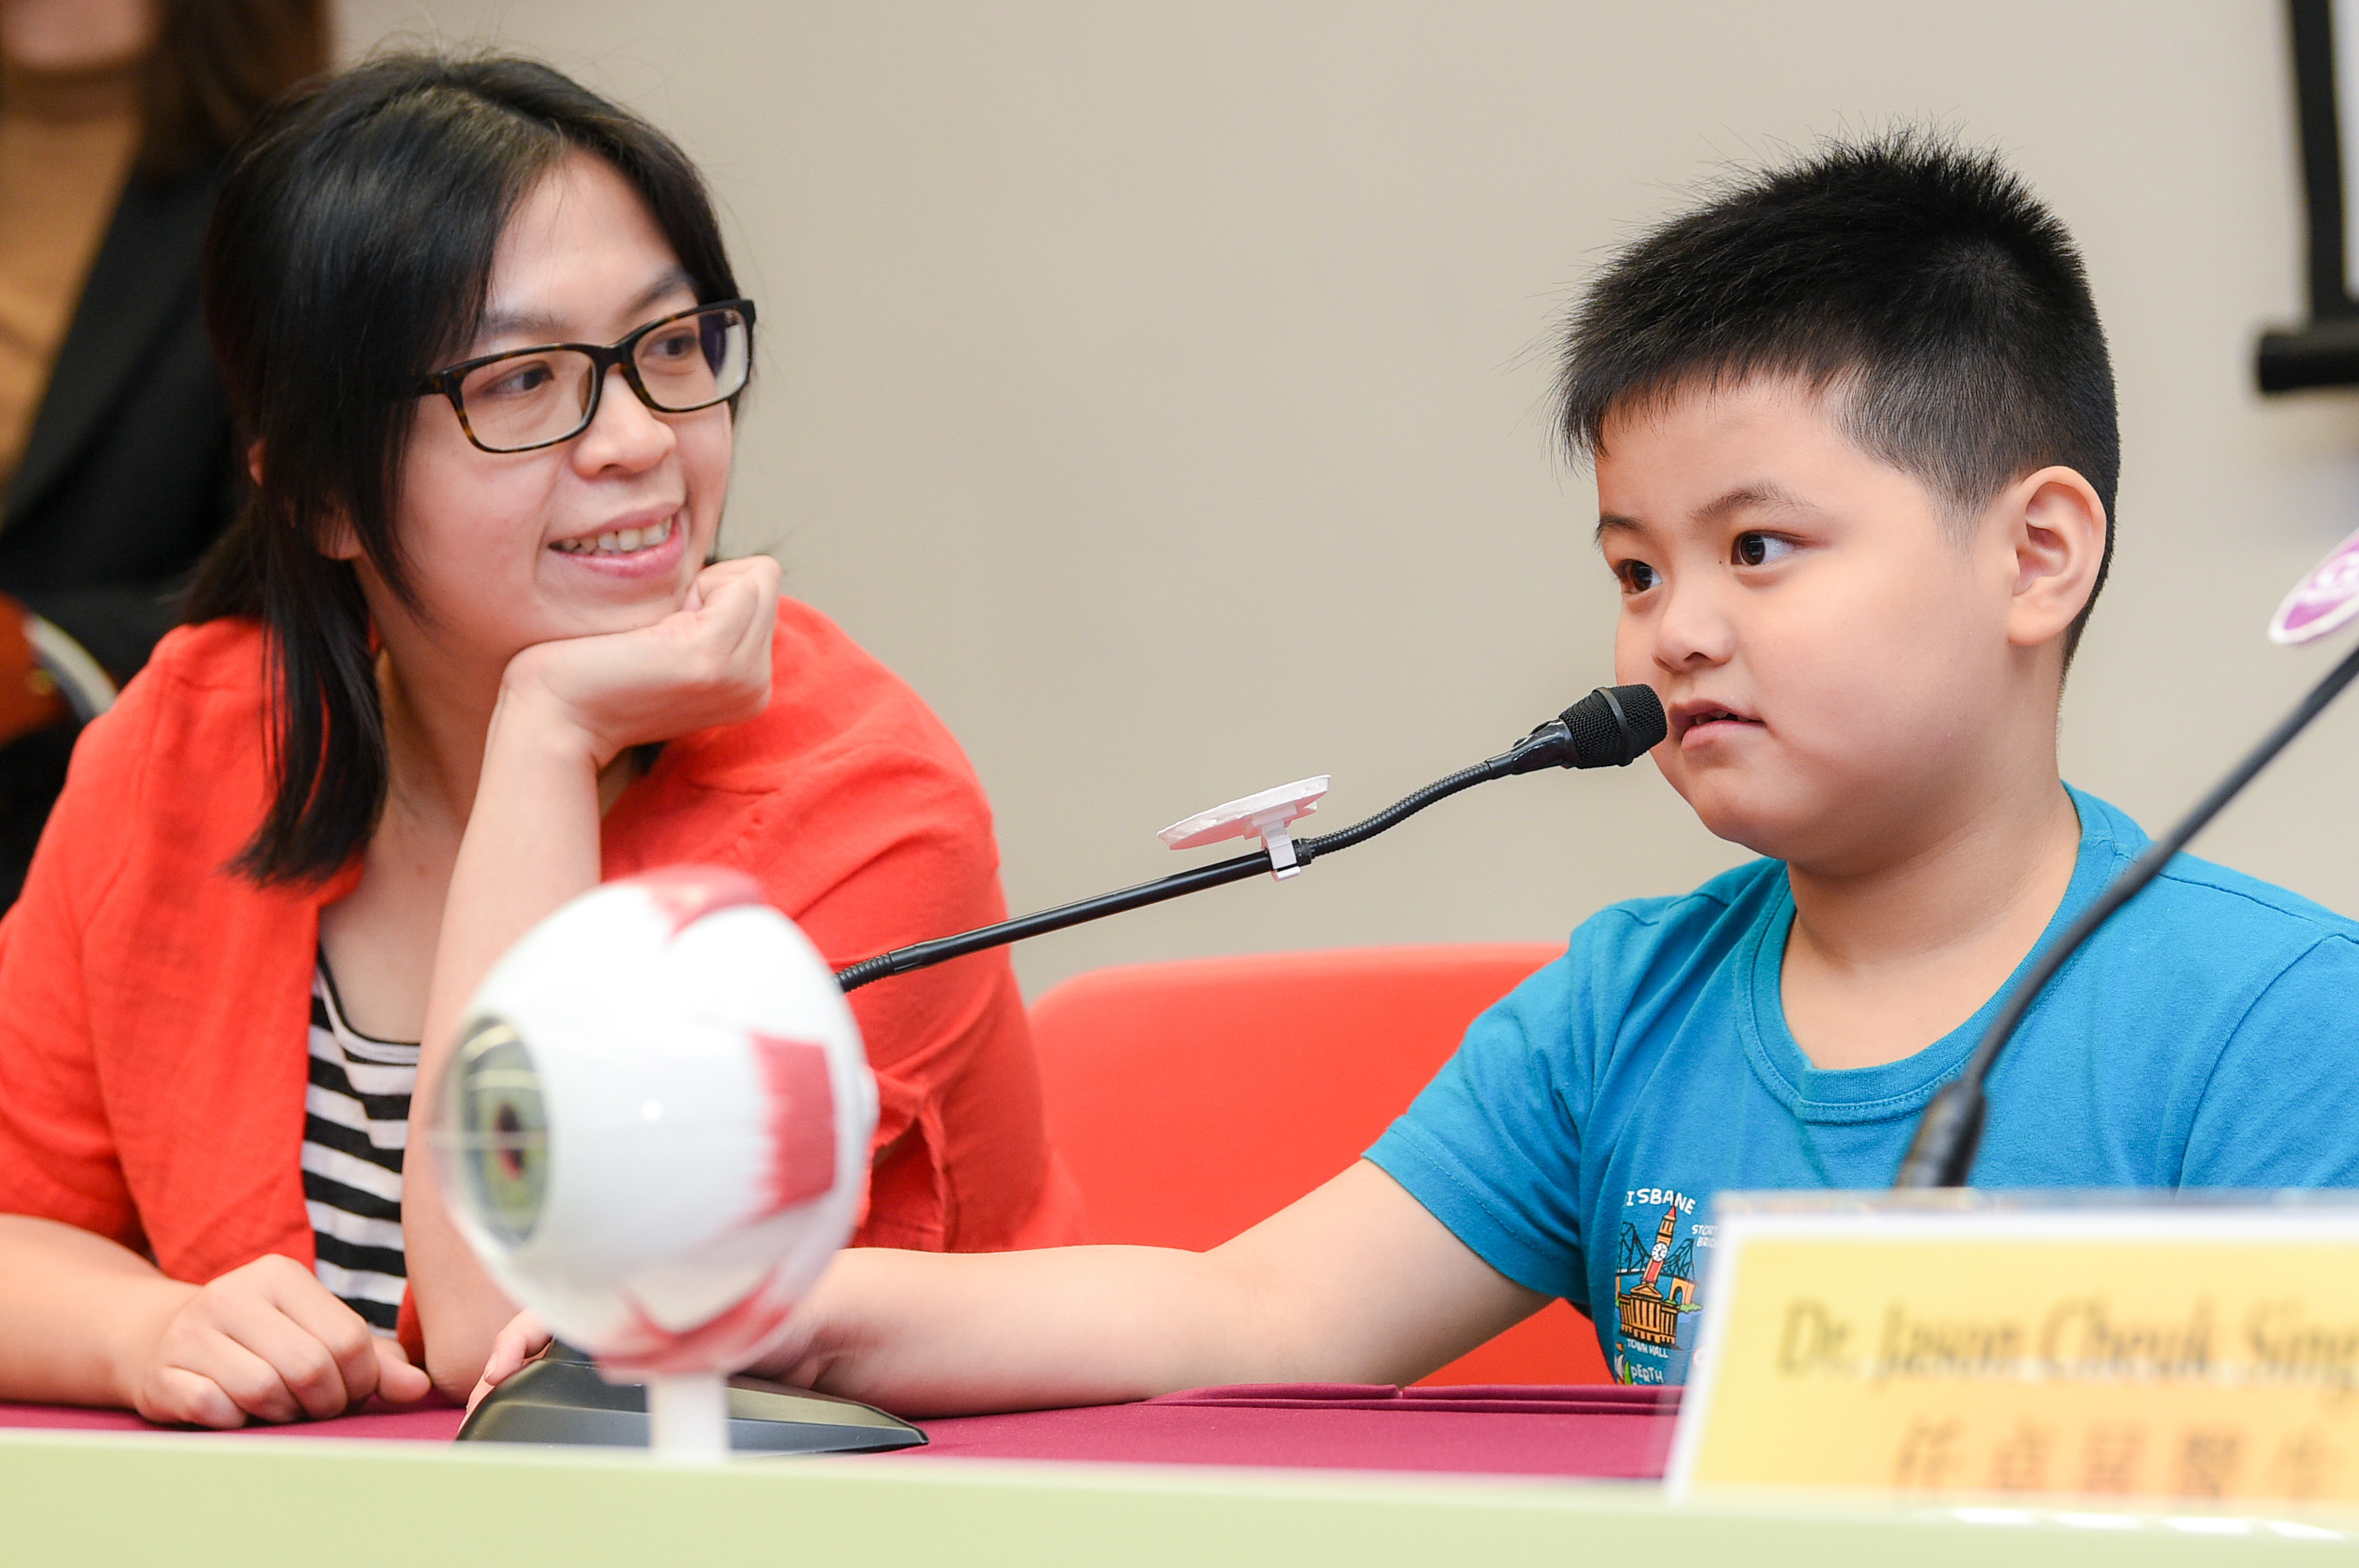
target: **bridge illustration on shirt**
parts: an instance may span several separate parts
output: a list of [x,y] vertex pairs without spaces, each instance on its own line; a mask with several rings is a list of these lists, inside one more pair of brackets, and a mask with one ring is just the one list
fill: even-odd
[[[1615,1300],[1621,1333],[1625,1338],[1666,1347],[1676,1346],[1679,1317],[1699,1310],[1694,1297],[1695,1242],[1692,1236],[1673,1248],[1679,1214],[1676,1201],[1666,1207],[1651,1248],[1645,1246],[1635,1225],[1624,1223],[1617,1262]],[[1627,1283],[1635,1277],[1638,1282],[1634,1288]]]

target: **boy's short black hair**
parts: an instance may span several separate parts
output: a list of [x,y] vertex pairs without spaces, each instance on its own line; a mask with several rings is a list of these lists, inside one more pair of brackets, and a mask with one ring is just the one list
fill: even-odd
[[1567,330],[1559,390],[1562,435],[1577,457],[1594,456],[1609,417],[1698,384],[1786,376],[1836,397],[1839,424],[1862,449],[1919,478],[1962,526],[2008,484],[2045,465],[2071,466],[2090,482],[2106,509],[2106,545],[2095,585],[2064,642],[2069,661],[2110,566],[2119,449],[2114,384],[2104,338],[2078,252],[2063,226],[1995,156],[1914,128],[1854,144],[1832,142],[1806,159],[1734,181],[1701,207],[1658,226],[1619,253],[1576,308]]

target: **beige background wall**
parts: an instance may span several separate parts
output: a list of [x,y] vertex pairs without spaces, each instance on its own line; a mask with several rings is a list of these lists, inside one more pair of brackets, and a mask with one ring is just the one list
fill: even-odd
[[[1935,119],[2005,148],[2082,238],[2115,348],[2126,452],[2118,565],[2066,705],[2067,774],[2158,826],[2294,699],[2331,656],[2275,651],[2260,631],[2283,590],[2359,517],[2359,401],[2341,394],[2266,404],[2248,388],[2255,332],[2299,314],[2294,150],[2281,7],[2262,0],[1705,3],[887,4],[875,0],[344,0],[348,53],[391,35],[533,50],[651,113],[704,164],[728,210],[742,274],[764,310],[764,381],[744,423],[731,537],[780,555],[790,584],[902,672],[962,735],[996,803],[1010,901],[1024,909],[1177,869],[1152,830],[1226,797],[1330,770],[1333,826],[1499,747],[1609,674],[1614,588],[1585,541],[1594,493],[1550,452],[1543,411],[1553,321],[1595,260],[1721,167],[1901,116]],[[1027,989],[1114,961],[1268,948],[1462,939],[1554,939],[1606,900],[1682,888],[1733,860],[1645,765],[1614,776],[1550,774],[1490,786],[1281,887],[1255,882],[1030,944],[1017,958]],[[2331,714],[2205,841],[2212,855],[2359,912],[2359,704]]]

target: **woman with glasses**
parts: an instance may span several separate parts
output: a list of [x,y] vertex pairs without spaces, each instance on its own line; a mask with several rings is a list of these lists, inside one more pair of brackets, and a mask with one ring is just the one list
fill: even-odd
[[[776,563],[714,553],[757,315],[734,281],[698,173],[659,131],[536,63],[398,56],[313,86],[269,114],[236,156],[207,240],[207,320],[255,484],[253,503],[202,570],[189,619],[85,738],[20,903],[0,927],[0,1399],[126,1405],[156,1420],[221,1425],[332,1414],[364,1398],[466,1393],[511,1309],[455,1236],[424,1162],[401,1158],[469,995],[497,955],[539,917],[604,878],[682,861],[742,867],[838,963],[1001,915],[987,807],[956,745],[914,695],[815,611],[781,596]],[[882,1100],[864,1241],[973,1250],[1063,1240],[1072,1206],[1048,1149],[1023,1009],[1004,957],[991,954],[855,995]]]

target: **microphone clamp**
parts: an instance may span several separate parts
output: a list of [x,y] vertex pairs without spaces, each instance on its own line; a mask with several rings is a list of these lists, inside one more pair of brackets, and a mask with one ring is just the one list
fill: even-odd
[[1281,881],[1299,874],[1304,864],[1298,860],[1291,830],[1293,822],[1313,812],[1328,789],[1332,776],[1321,775],[1227,802],[1162,829],[1158,835],[1171,850],[1187,850],[1237,837],[1256,837],[1266,852],[1273,879]]

